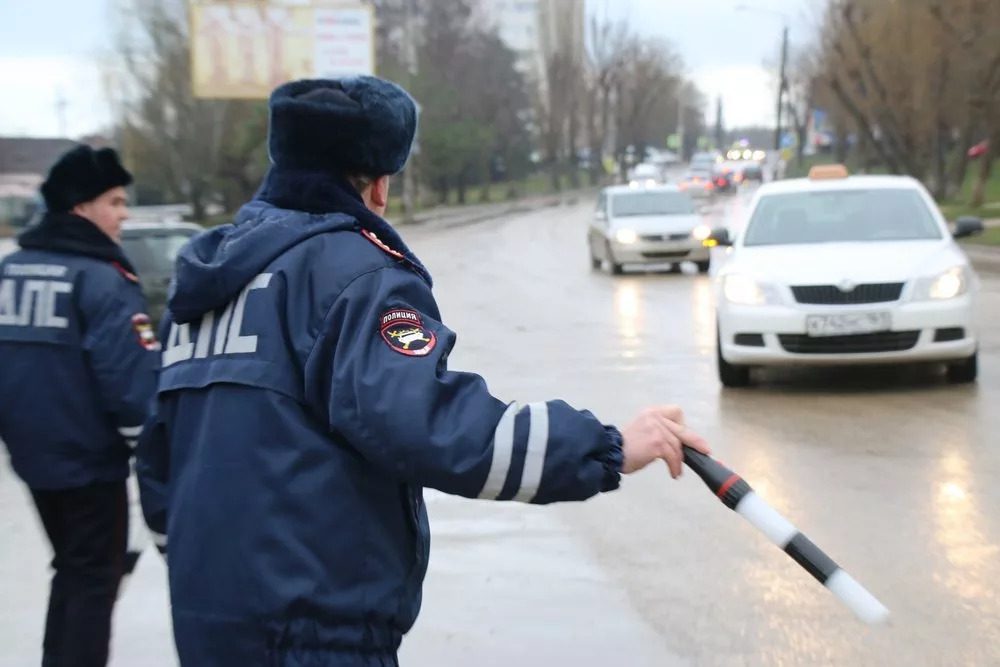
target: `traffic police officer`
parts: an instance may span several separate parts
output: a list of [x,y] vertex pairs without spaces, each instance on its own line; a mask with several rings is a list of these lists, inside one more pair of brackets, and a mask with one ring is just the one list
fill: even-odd
[[43,665],[104,665],[107,661],[112,609],[126,564],[127,510],[126,484],[131,453],[155,393],[158,347],[135,271],[117,243],[121,224],[128,214],[125,186],[132,180],[113,150],[79,145],[56,161],[41,189],[48,210],[38,225],[19,236],[20,249],[0,262],[0,436],[6,444],[14,470],[28,486],[54,552],[52,582],[43,647]]
[[179,255],[164,342],[157,415],[144,432],[137,463],[147,522],[166,537],[175,639],[183,666],[393,665],[401,638],[417,618],[430,538],[421,489],[429,487],[465,497],[538,503],[584,499],[617,488],[620,476],[663,457],[679,475],[681,441],[705,449],[704,441],[683,426],[680,410],[669,406],[648,409],[622,432],[558,400],[520,405],[493,398],[481,376],[449,370],[446,360],[457,338],[442,322],[426,269],[382,217],[388,197],[388,176],[403,168],[415,133],[416,109],[409,95],[393,83],[370,77],[289,82],[272,93],[269,149],[272,165],[257,195],[230,223],[195,238]]

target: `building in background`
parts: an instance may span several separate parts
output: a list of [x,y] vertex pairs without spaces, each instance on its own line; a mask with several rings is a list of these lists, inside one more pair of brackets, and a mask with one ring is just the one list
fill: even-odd
[[478,7],[480,15],[485,24],[496,29],[500,37],[518,56],[518,67],[531,83],[539,87],[540,96],[547,89],[546,62],[561,51],[575,62],[584,62],[585,0],[480,0]]

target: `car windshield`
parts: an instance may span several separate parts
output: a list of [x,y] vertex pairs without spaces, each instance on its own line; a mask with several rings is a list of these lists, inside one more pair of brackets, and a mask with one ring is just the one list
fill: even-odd
[[658,168],[654,165],[644,163],[637,165],[634,169],[633,174],[637,176],[654,176],[658,174]]
[[147,274],[170,274],[173,270],[174,261],[180,249],[191,237],[192,233],[177,232],[171,231],[152,234],[123,235],[122,246],[126,255],[133,264],[140,275]]
[[654,215],[680,215],[693,214],[695,210],[692,200],[686,195],[680,192],[661,191],[657,192],[639,192],[616,195],[611,199],[611,216],[620,217]]
[[941,231],[926,204],[916,190],[898,189],[846,190],[773,194],[762,197],[748,224],[744,242],[744,246],[842,242],[889,241],[941,239]]

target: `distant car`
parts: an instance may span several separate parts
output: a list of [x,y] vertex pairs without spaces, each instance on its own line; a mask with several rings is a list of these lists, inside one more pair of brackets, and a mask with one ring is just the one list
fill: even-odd
[[716,192],[730,192],[735,190],[739,184],[740,167],[739,163],[732,161],[717,162],[712,171],[712,180]]
[[[896,363],[923,361],[945,363],[950,382],[973,382],[977,375],[977,338],[973,314],[979,282],[964,253],[957,246],[932,198],[916,179],[896,176],[849,176],[841,165],[813,168],[809,178],[763,184],[750,204],[748,223],[729,251],[728,259],[716,273],[718,341],[717,350],[718,373],[723,386],[749,385],[752,366]],[[979,219],[958,220],[955,238],[983,231]],[[719,231],[708,240],[730,245],[726,233]]]
[[754,161],[745,161],[740,165],[738,182],[744,183],[753,181],[759,183],[763,182],[763,170],[760,162]]
[[668,264],[677,265],[683,261],[694,261],[701,273],[709,270],[709,249],[704,243],[711,229],[703,223],[691,198],[674,186],[662,185],[652,187],[617,186],[606,188],[600,193],[595,214],[588,231],[588,244],[592,268],[599,269],[605,261],[613,274],[621,274],[626,264]]
[[694,198],[701,198],[710,197],[715,194],[714,174],[710,169],[698,170],[692,169],[683,175],[678,181],[676,185],[679,190],[688,194]]
[[631,171],[630,178],[630,182],[635,184],[648,186],[657,184],[662,182],[662,171],[660,167],[653,163],[645,162],[636,165]]
[[126,222],[122,226],[121,244],[126,255],[134,266],[140,278],[148,302],[150,318],[158,324],[165,308],[170,281],[173,275],[175,259],[181,247],[193,236],[204,229],[199,225],[185,222]]
[[692,155],[689,165],[691,170],[705,170],[712,171],[717,163],[721,162],[721,157],[717,153],[709,152],[700,152]]

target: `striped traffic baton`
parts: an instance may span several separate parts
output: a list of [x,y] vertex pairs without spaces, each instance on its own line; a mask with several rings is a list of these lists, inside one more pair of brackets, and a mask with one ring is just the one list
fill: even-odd
[[705,483],[725,505],[742,516],[797,562],[837,597],[859,618],[869,624],[879,623],[888,617],[889,611],[866,589],[840,567],[784,517],[753,491],[750,485],[737,474],[711,457],[684,445],[684,461]]

